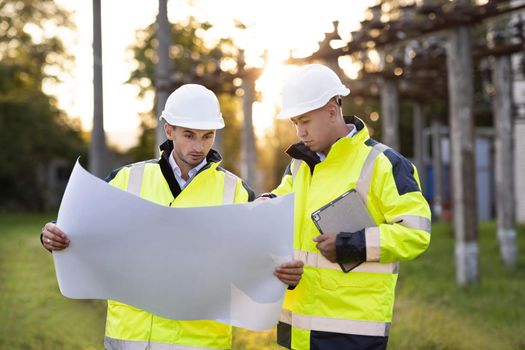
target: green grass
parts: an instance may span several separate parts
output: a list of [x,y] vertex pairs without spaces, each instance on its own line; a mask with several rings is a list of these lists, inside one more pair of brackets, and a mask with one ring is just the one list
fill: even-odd
[[105,302],[86,300],[81,301],[64,298],[59,292],[53,266],[52,256],[42,248],[38,237],[43,223],[55,216],[53,215],[0,215],[0,349],[40,349],[44,350],[55,349],[99,349],[103,347],[102,341],[105,313]]
[[449,225],[441,224],[434,225],[431,243],[429,249],[415,261],[402,263],[398,285],[392,330],[389,345],[393,349],[525,349],[525,227],[518,227],[519,258],[518,265],[509,271],[501,262],[494,223],[480,223],[480,272],[481,278],[477,286],[469,287],[458,287],[455,282],[454,247],[453,231]]
[[[453,234],[449,225],[439,224],[434,226],[430,249],[415,261],[402,263],[390,340],[388,349],[525,349],[525,228],[521,227],[518,234],[520,258],[517,268],[509,271],[500,263],[494,223],[483,223],[480,227],[480,239],[481,281],[476,287],[462,288],[455,285],[453,246]],[[70,300],[61,296],[56,282],[51,255],[41,248],[38,235],[43,223],[55,215],[0,214],[0,349],[101,349],[105,322],[105,301]],[[235,329],[233,349],[279,349],[275,344],[275,331],[257,332]]]

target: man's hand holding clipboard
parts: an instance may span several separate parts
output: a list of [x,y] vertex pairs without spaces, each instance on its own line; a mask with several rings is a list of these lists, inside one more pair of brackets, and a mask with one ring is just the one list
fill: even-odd
[[[337,261],[345,273],[350,271],[366,260],[366,256],[350,261],[343,256],[336,256],[335,244],[336,236],[340,233],[345,233],[345,235],[350,235],[349,239],[351,239],[351,235],[368,227],[376,226],[367,209],[356,191],[351,189],[321,208],[311,214],[312,220],[322,235],[328,234],[325,236],[316,237],[317,247],[326,258],[332,262]],[[346,248],[352,249],[351,246]]]

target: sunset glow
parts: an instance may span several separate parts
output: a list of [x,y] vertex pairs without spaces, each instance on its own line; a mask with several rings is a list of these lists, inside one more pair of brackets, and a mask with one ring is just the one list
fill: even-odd
[[[283,64],[290,54],[296,56],[307,56],[316,50],[325,33],[333,30],[333,21],[340,20],[339,31],[343,41],[348,40],[350,31],[358,27],[359,21],[364,18],[364,11],[373,1],[349,1],[327,0],[322,2],[314,1],[249,1],[227,0],[222,1],[204,0],[185,1],[181,0],[172,0],[167,3],[170,22],[181,21],[193,15],[197,20],[210,22],[213,26],[207,33],[206,41],[212,42],[222,37],[232,37],[236,45],[245,50],[247,65],[265,69],[256,84],[256,90],[260,92],[262,99],[253,105],[253,117],[256,134],[260,136],[271,126],[278,110],[282,80],[290,69]],[[133,67],[130,56],[126,49],[135,41],[135,31],[146,26],[155,20],[158,3],[153,1],[128,0],[126,4],[126,11],[122,12],[122,1],[102,1],[102,19],[105,129],[110,143],[116,144],[122,149],[130,147],[136,140],[139,124],[139,113],[153,110],[153,93],[141,101],[137,96],[138,88],[125,83]],[[74,68],[68,73],[62,74],[62,83],[58,85],[46,84],[45,89],[58,97],[60,107],[66,110],[70,116],[80,118],[84,129],[90,130],[93,111],[92,62],[91,39],[92,35],[91,2],[71,2],[60,0],[62,6],[74,12],[73,20],[77,26],[75,36],[64,38],[66,46],[75,59]],[[346,74],[351,78],[355,77],[358,67],[347,59],[342,58],[340,64]],[[243,31],[235,27],[236,20],[248,28]],[[114,19],[118,12],[119,24],[115,26]],[[266,52],[266,62],[262,59]]]

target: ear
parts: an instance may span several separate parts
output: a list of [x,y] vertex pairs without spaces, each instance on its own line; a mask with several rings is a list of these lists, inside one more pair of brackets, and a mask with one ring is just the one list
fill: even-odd
[[329,118],[331,122],[333,122],[337,121],[338,117],[338,109],[335,103],[330,103],[327,105],[327,109],[329,113]]
[[173,141],[174,137],[174,129],[170,124],[166,123],[164,125],[165,136],[166,134],[167,139]]

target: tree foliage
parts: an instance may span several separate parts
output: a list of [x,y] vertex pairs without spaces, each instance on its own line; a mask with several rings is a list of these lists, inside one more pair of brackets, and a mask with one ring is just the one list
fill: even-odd
[[58,27],[72,27],[67,13],[50,0],[35,1],[25,0],[6,0],[0,3],[0,165],[0,208],[5,209],[13,208],[38,209],[44,208],[44,193],[47,185],[39,181],[39,172],[45,171],[48,162],[57,158],[73,162],[78,155],[85,153],[85,145],[80,136],[80,126],[70,121],[64,113],[57,108],[56,100],[43,92],[43,82],[47,79],[58,81],[57,76],[49,72],[59,72],[70,58],[66,55],[63,44],[57,36],[49,36],[43,28]]
[[[203,38],[206,32],[212,28],[211,24],[198,22],[194,17],[190,17],[184,22],[171,23],[171,43],[170,47],[171,77],[174,86],[179,82],[198,81],[221,73],[221,64],[228,62],[235,70],[235,58],[238,51],[230,39],[221,39],[214,43],[206,43]],[[145,28],[136,31],[136,43],[130,49],[137,67],[131,73],[128,82],[139,86],[141,97],[147,92],[152,90],[156,85],[155,67],[158,61],[157,54],[156,23],[152,23]]]

